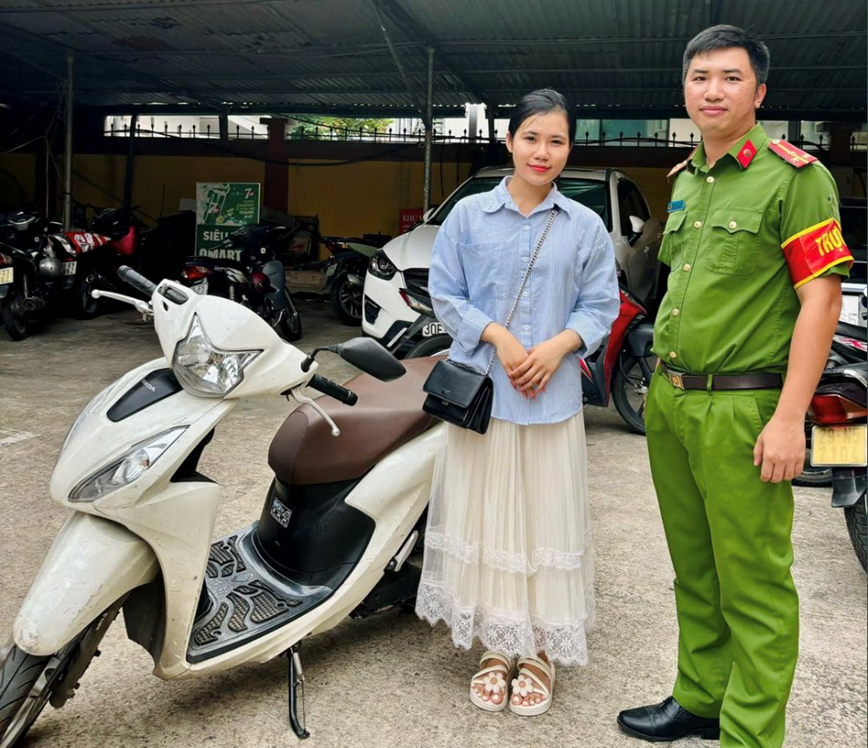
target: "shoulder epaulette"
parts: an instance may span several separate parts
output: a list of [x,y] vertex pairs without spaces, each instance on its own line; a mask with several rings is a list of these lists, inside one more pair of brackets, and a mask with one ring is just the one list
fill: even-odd
[[818,160],[816,157],[809,154],[788,142],[778,139],[774,139],[769,142],[769,150],[777,155],[791,165],[797,168],[802,168]]
[[676,164],[670,171],[667,175],[667,180],[678,174],[682,170],[688,165],[698,147],[697,145],[683,161]]

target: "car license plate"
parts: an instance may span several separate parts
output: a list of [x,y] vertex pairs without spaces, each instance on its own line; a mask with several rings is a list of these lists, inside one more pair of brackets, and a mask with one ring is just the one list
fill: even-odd
[[71,276],[75,275],[76,271],[77,263],[76,261],[69,261],[61,263],[61,271],[63,276]]
[[6,268],[0,269],[0,284],[8,284],[13,282],[14,276],[14,269],[10,267],[11,268]]
[[208,291],[208,281],[203,281],[199,283],[192,286],[191,289],[194,293],[201,295],[207,295]]
[[865,466],[868,461],[868,446],[866,446],[866,437],[868,437],[868,425],[863,424],[853,426],[831,427],[814,426],[812,431],[811,454],[811,465],[818,467],[852,467]]
[[422,328],[422,333],[423,337],[431,337],[437,335],[446,334],[446,331],[442,324],[438,323],[427,323]]

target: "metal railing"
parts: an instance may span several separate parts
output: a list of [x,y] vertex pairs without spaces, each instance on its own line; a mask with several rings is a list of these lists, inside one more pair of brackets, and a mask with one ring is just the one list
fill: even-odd
[[[424,143],[424,131],[420,129],[407,130],[335,127],[328,125],[306,125],[295,129],[286,136],[291,141],[392,143]],[[604,146],[658,147],[695,147],[698,143],[693,132],[686,138],[679,138],[676,132],[662,136],[657,132],[652,136],[642,135],[639,131],[634,135],[621,131],[614,133],[603,130],[597,135],[577,133],[575,144],[583,147]],[[186,129],[181,125],[171,129],[166,122],[162,130],[137,126],[135,136],[139,138],[192,139],[219,140],[221,135],[209,123],[203,128],[193,125]],[[466,129],[458,135],[451,130],[434,135],[435,142],[442,144],[483,144],[488,142],[488,135],[480,130],[475,138],[471,138]],[[255,126],[247,130],[237,125],[227,133],[230,140],[263,140],[268,138],[268,131],[264,125],[260,131]],[[792,143],[804,150],[822,151],[829,149],[830,139],[821,132],[816,141],[808,139],[802,135]],[[103,132],[106,137],[130,137],[129,126],[125,124],[120,128],[111,127]],[[850,149],[855,152],[868,150],[862,133],[860,137],[853,135],[850,141]],[[505,135],[495,130],[494,137],[497,142],[505,142]],[[784,132],[779,136],[781,140],[789,140]]]

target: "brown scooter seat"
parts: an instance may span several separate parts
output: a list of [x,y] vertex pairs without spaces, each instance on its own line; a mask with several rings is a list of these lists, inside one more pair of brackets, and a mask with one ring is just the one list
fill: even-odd
[[393,382],[382,382],[369,375],[359,375],[344,385],[358,395],[357,405],[350,407],[325,395],[317,401],[341,429],[341,435],[335,439],[328,424],[310,405],[302,405],[292,412],[274,437],[269,450],[269,464],[278,479],[285,485],[308,485],[335,482],[359,478],[385,456],[432,426],[437,421],[421,409],[425,398],[422,386],[438,358],[423,358],[403,361],[407,373]]

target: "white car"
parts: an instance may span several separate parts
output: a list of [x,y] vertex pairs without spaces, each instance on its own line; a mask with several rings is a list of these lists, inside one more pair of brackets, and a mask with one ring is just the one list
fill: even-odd
[[[416,227],[388,243],[372,257],[364,284],[363,332],[400,355],[422,338],[444,333],[444,329],[433,318],[427,286],[431,254],[437,231],[458,201],[465,197],[494,189],[504,177],[512,174],[512,167],[490,167],[481,170],[456,189],[442,205],[429,211]],[[646,201],[640,190],[624,173],[611,169],[583,169],[567,167],[556,182],[560,191],[599,214],[609,230],[613,242],[620,279],[643,303],[655,297],[658,286],[657,255],[661,233],[660,221],[652,218]],[[421,316],[432,319],[416,331],[406,334]]]

